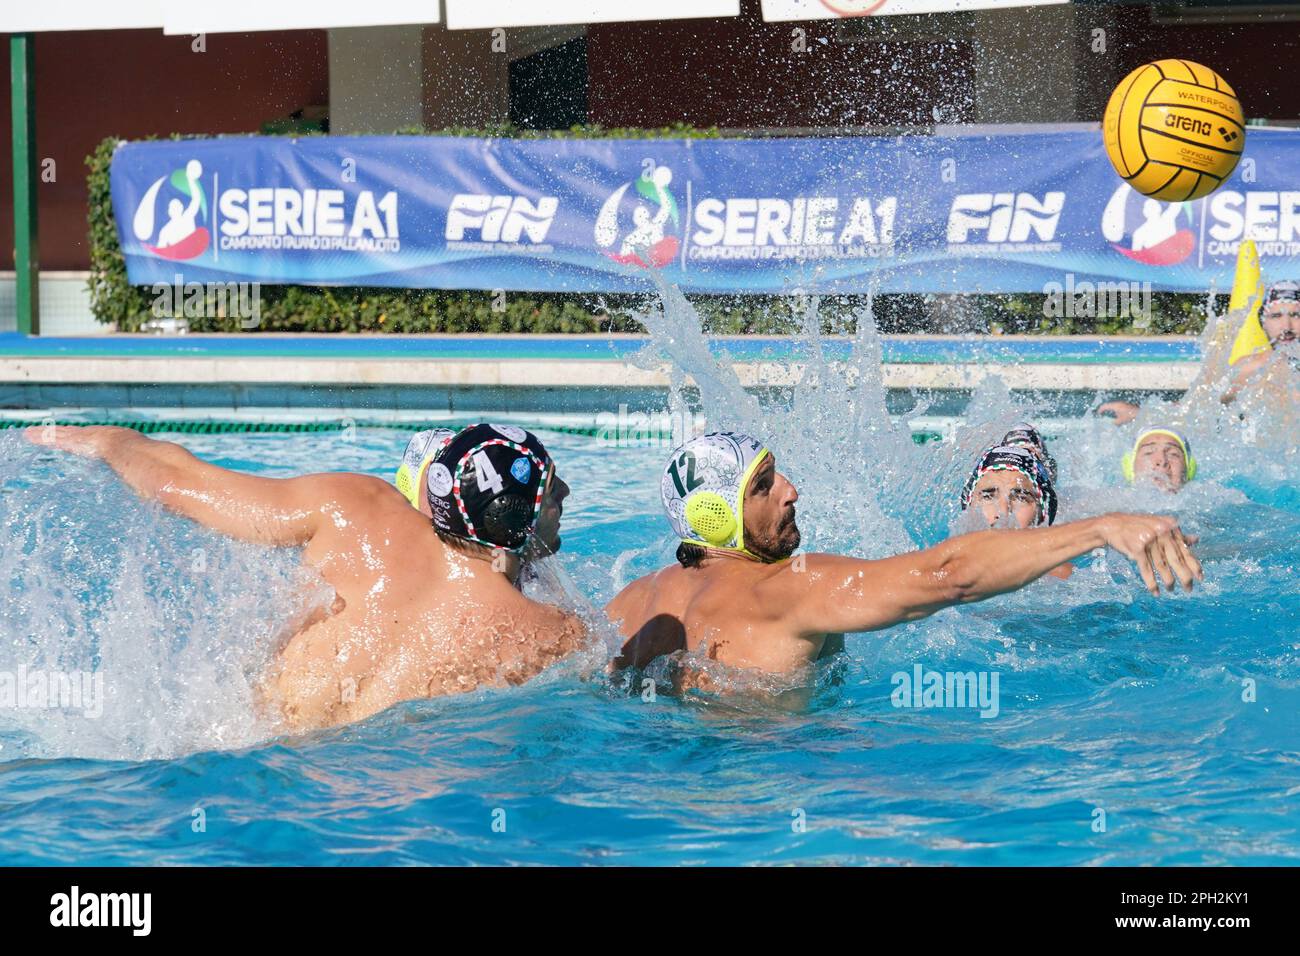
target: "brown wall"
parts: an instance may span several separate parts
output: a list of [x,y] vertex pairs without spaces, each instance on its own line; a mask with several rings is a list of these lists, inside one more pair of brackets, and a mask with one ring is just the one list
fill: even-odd
[[[589,106],[592,121],[607,126],[661,126],[680,121],[699,126],[786,128],[926,124],[934,122],[932,110],[940,106],[946,121],[965,121],[973,104],[973,74],[969,44],[837,44],[834,22],[764,23],[758,0],[744,0],[740,18],[591,25],[588,30]],[[794,28],[806,30],[807,53],[791,52]]]
[[[742,0],[742,16],[727,20],[670,21],[593,25],[588,30],[591,121],[608,126],[665,125],[677,122],[728,127],[816,127],[930,124],[938,107],[944,122],[970,122],[974,115],[974,44],[968,39],[949,44],[838,44],[833,20],[769,24],[762,20],[759,0]],[[1153,24],[1146,5],[1080,7],[1073,102],[1063,104],[1064,120],[1098,120],[1115,83],[1140,64],[1165,57],[1186,57],[1218,69],[1241,96],[1249,118],[1300,120],[1300,22],[1182,26]],[[791,30],[798,25],[807,31],[808,53],[791,53]],[[1096,54],[1090,50],[1092,26],[1106,29],[1106,53]],[[1056,37],[1042,37],[1042,54],[1047,57],[1063,47]],[[1033,83],[1033,76],[1007,76],[1007,84]]]
[[[1107,37],[1110,49],[1118,59],[1117,79],[1146,62],[1164,58],[1188,58],[1215,69],[1230,83],[1242,102],[1247,118],[1295,121],[1300,118],[1300,21],[1266,24],[1230,24],[1195,26],[1171,26],[1151,23],[1150,10],[1139,5],[1108,8],[1111,24]],[[1097,111],[1103,110],[1111,87],[1092,84]]]
[[[166,36],[156,30],[38,33],[35,44],[38,159],[55,159],[57,180],[39,185],[40,266],[47,270],[88,268],[85,159],[102,139],[110,135],[128,139],[177,132],[256,132],[263,122],[283,117],[301,107],[328,102],[328,68],[325,30],[232,35],[211,34],[206,37],[206,53],[192,52],[189,36]],[[12,152],[9,92],[9,37],[3,36],[0,57],[5,93],[0,102],[0,269],[13,269]]]

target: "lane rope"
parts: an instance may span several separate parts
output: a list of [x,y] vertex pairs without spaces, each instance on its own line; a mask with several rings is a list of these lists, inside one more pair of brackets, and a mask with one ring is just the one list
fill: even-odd
[[[65,426],[92,425],[124,427],[148,434],[159,433],[204,434],[317,433],[344,431],[348,428],[380,428],[413,432],[435,427],[462,427],[473,422],[456,423],[443,420],[426,422],[410,421],[399,422],[359,421],[271,422],[252,422],[216,419],[212,420],[184,419],[171,420],[109,419],[85,420],[53,419],[0,419],[0,430],[43,425]],[[608,433],[610,429],[583,426],[548,425],[524,425],[529,431],[548,432],[587,437],[599,437]],[[912,432],[913,441],[918,444],[941,440],[942,434],[932,431]]]

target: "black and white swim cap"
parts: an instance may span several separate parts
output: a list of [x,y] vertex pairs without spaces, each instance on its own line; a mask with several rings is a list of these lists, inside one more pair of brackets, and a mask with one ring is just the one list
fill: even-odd
[[444,533],[481,544],[519,552],[535,529],[547,480],[554,465],[538,437],[516,426],[480,424],[466,427],[442,448],[428,469],[426,483],[434,525]]
[[673,451],[661,480],[661,495],[667,515],[678,537],[687,543],[748,553],[744,542],[743,505],[745,492],[752,477],[768,451],[758,439],[741,433],[715,432],[694,438]]

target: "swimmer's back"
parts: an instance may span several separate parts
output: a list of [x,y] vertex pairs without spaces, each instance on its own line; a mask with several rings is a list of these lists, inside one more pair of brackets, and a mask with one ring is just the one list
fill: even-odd
[[315,566],[337,594],[335,612],[294,635],[282,649],[271,676],[273,695],[290,725],[299,728],[358,721],[401,700],[462,692],[484,685],[520,684],[581,644],[582,627],[566,613],[525,597],[486,561],[461,555],[437,537],[429,519],[412,509],[401,493],[386,482],[363,476],[330,476],[330,500],[323,509],[329,519],[305,549],[304,560]]

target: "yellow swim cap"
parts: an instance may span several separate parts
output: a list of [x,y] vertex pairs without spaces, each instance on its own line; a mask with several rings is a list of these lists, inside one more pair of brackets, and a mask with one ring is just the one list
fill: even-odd
[[1162,427],[1154,427],[1142,431],[1137,437],[1130,452],[1126,453],[1122,460],[1122,469],[1125,477],[1131,484],[1135,479],[1135,463],[1136,455],[1142,443],[1148,438],[1154,435],[1163,435],[1174,439],[1183,451],[1185,462],[1185,481],[1193,480],[1197,472],[1197,463],[1190,450],[1190,443],[1181,433],[1170,428]]

